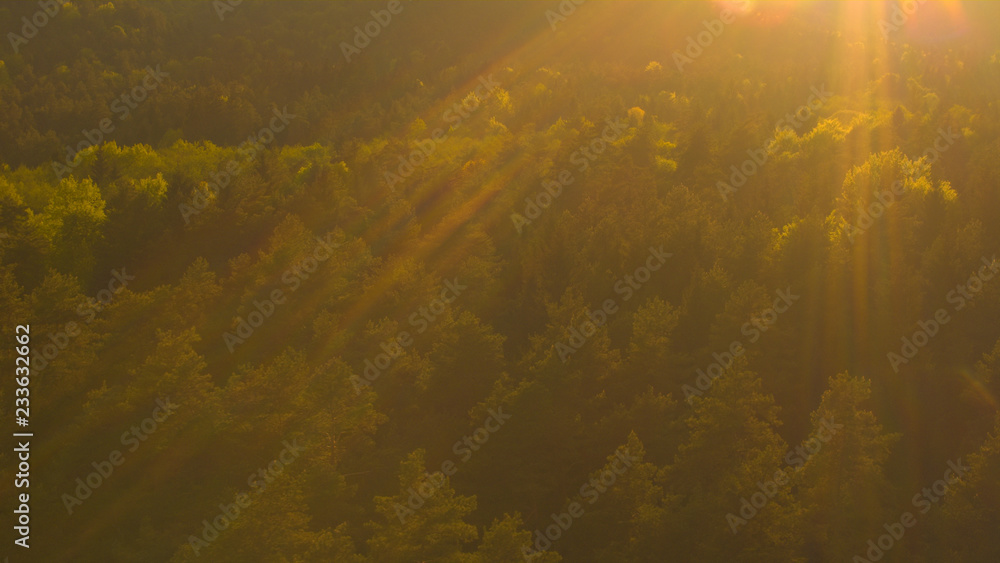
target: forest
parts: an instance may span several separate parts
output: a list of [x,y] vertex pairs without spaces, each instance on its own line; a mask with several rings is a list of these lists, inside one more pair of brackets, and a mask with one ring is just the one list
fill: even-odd
[[1,416],[9,433],[0,449],[4,562],[683,563],[993,563],[1000,555],[1000,3],[962,0],[645,1],[9,0],[0,8],[0,324]]

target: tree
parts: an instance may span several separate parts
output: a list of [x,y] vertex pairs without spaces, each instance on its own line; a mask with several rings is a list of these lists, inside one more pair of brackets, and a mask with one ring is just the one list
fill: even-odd
[[836,560],[859,551],[884,522],[899,516],[891,494],[892,489],[884,474],[883,468],[889,456],[891,446],[900,436],[885,433],[873,412],[863,409],[871,394],[871,382],[843,373],[829,379],[829,387],[811,418],[813,433],[792,459],[795,469],[795,483],[799,490],[797,496],[803,508],[802,522],[806,553],[810,557],[821,557],[825,560]]
[[[977,453],[968,457],[968,473],[959,479],[957,483],[951,483],[952,491],[947,495],[943,512],[942,527],[934,537],[944,546],[931,545],[932,552],[947,560],[959,562],[994,561],[1000,559],[1000,545],[995,540],[995,524],[1000,518],[1000,416],[994,428]],[[961,464],[965,461],[960,459],[956,463]]]
[[[778,409],[771,396],[764,393],[759,376],[747,369],[745,360],[741,358],[717,380],[705,397],[695,398],[687,423],[689,432],[673,463],[667,466],[659,483],[664,492],[659,504],[662,515],[648,517],[662,522],[659,539],[638,538],[650,546],[643,560],[674,558],[703,561],[752,561],[767,560],[798,561],[799,538],[793,524],[799,511],[788,489],[774,482],[778,471],[782,469],[787,446],[778,433]],[[744,507],[756,493],[766,494],[767,502],[762,506]]]
[[476,528],[463,520],[476,508],[476,498],[457,495],[450,485],[447,477],[440,472],[428,473],[425,468],[425,454],[423,450],[414,450],[401,464],[399,474],[399,494],[375,497],[376,509],[381,521],[368,523],[373,535],[368,542],[370,560],[377,563],[393,563],[407,561],[439,561],[447,563],[467,562],[471,559],[462,549],[479,537]]

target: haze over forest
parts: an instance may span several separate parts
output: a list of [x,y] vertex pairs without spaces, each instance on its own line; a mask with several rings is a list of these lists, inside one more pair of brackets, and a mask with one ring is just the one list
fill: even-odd
[[12,435],[0,448],[4,562],[664,563],[990,563],[1000,560],[1000,103],[1000,3],[952,0],[862,1],[241,1],[40,0],[0,4],[0,315],[0,359],[10,375],[0,387],[0,417]]

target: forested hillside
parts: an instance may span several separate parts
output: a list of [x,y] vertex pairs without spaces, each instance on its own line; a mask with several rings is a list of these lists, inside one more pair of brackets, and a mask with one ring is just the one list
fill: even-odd
[[0,3],[0,299],[0,356],[9,376],[0,388],[0,416],[11,434],[0,451],[6,555],[11,562],[541,563],[568,562],[992,562],[1000,560],[1000,184],[1000,3],[957,1],[858,2],[238,1],[41,0]]

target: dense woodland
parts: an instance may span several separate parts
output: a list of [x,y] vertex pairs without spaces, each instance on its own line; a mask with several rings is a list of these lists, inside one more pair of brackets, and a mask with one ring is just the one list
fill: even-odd
[[[31,548],[13,545],[16,456],[9,438],[0,452],[6,556],[12,561],[133,562],[818,562],[873,561],[880,537],[900,530],[876,552],[880,561],[982,563],[1000,560],[1000,278],[989,280],[1000,267],[1000,3],[916,2],[902,18],[896,2],[403,2],[365,46],[356,35],[392,2],[162,2],[57,0],[59,8],[32,37],[0,45],[0,329],[4,369],[13,370],[15,326],[31,324]],[[40,3],[0,3],[0,31],[21,35]],[[15,431],[13,374],[0,388],[1,418]],[[964,467],[943,491],[932,486],[953,467]],[[171,404],[153,431],[141,424]],[[744,502],[763,490],[764,507]]]

